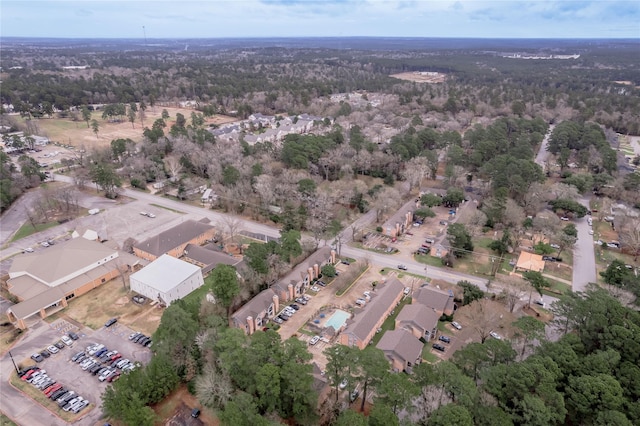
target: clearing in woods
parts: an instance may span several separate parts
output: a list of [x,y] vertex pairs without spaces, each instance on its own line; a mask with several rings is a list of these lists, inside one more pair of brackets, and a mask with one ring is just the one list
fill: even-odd
[[[112,140],[122,138],[129,138],[136,142],[141,142],[143,138],[143,131],[145,127],[151,128],[154,121],[161,117],[162,112],[165,108],[169,114],[165,135],[175,122],[177,113],[183,114],[187,121],[190,122],[192,112],[198,112],[191,109],[156,106],[147,108],[145,112],[144,125],[142,125],[139,118],[133,123],[125,119],[119,122],[112,122],[102,119],[102,111],[92,111],[92,120],[96,119],[99,124],[99,130],[97,136],[93,131],[91,126],[87,127],[87,123],[83,121],[74,121],[70,118],[50,118],[32,119],[30,125],[36,135],[48,137],[50,141],[77,147],[83,146],[87,149],[109,146]],[[238,120],[233,117],[217,115],[205,119],[206,126],[213,124],[218,125]],[[25,129],[27,127],[24,119],[16,117]]]

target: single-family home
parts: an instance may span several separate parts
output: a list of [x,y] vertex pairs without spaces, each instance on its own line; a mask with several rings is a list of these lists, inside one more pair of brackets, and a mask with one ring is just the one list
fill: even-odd
[[521,272],[532,271],[543,272],[545,266],[545,262],[541,255],[524,251],[523,250],[520,254],[516,264],[516,270]]

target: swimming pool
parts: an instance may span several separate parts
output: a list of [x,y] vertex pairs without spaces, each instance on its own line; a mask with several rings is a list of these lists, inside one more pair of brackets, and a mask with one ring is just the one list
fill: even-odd
[[350,318],[350,313],[337,309],[329,319],[325,321],[325,327],[331,326],[337,331],[345,324],[347,319]]

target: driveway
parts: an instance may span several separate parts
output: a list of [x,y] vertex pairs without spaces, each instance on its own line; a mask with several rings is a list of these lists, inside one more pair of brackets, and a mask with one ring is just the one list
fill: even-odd
[[537,154],[535,159],[535,163],[541,166],[544,171],[546,168],[546,163],[551,153],[548,150],[548,145],[549,139],[554,129],[556,124],[551,124],[549,127],[547,132],[544,137],[539,150]]
[[[589,233],[590,227],[587,220],[587,216],[583,218],[577,219],[573,221],[578,231],[578,239],[574,247],[573,254],[573,270],[572,289],[574,292],[585,291],[587,284],[593,282],[597,282],[594,243],[593,237]],[[584,198],[579,201],[589,209],[589,199]]]

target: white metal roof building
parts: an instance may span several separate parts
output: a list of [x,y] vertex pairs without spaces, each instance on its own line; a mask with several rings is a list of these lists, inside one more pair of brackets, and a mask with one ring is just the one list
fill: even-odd
[[175,258],[166,254],[161,256],[144,268],[130,276],[130,285],[132,290],[150,299],[168,306],[174,301],[184,297],[204,284],[203,276],[200,267]]

